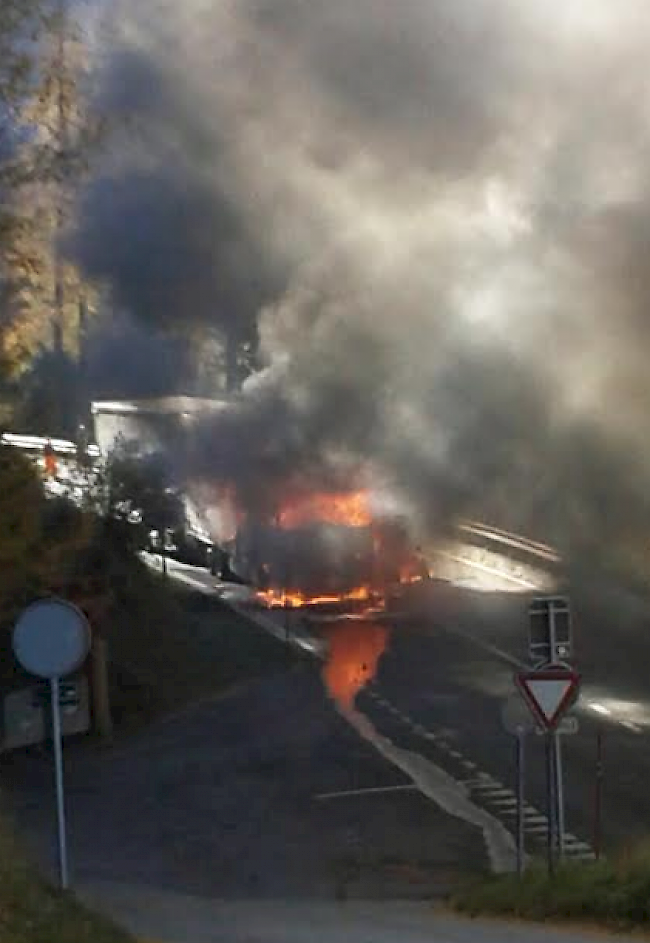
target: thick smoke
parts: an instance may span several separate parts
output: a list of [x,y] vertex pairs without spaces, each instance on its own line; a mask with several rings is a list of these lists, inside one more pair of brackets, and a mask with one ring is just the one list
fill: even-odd
[[135,116],[135,138],[88,193],[78,251],[90,272],[110,278],[118,298],[137,315],[162,323],[197,317],[244,335],[258,327],[264,368],[247,383],[237,422],[210,424],[196,442],[195,469],[232,478],[250,502],[269,495],[282,481],[347,476],[362,465],[405,497],[418,516],[436,528],[459,514],[479,514],[557,541],[566,549],[643,545],[650,520],[650,449],[646,434],[650,222],[647,48],[650,37],[650,9],[644,0],[471,0],[332,0],[318,4],[305,0],[141,0],[116,3],[116,26],[108,47],[103,107]]

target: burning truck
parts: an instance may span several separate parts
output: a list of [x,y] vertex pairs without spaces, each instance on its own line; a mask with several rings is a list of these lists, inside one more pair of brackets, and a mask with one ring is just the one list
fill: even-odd
[[288,501],[270,520],[248,515],[240,517],[234,538],[225,544],[231,569],[256,588],[259,601],[270,607],[341,606],[348,608],[380,604],[399,586],[428,577],[428,570],[423,559],[411,546],[406,526],[400,520],[377,517],[371,512],[369,496],[365,491],[347,493],[317,493]]

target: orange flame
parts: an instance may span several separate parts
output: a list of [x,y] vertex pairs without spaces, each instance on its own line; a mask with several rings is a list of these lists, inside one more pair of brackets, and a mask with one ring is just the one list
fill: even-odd
[[373,595],[370,586],[361,586],[340,594],[327,594],[310,596],[299,591],[276,588],[272,588],[268,590],[259,590],[256,594],[257,598],[271,608],[283,607],[292,608],[301,608],[306,606],[369,601]]
[[387,627],[381,624],[366,622],[340,622],[333,626],[328,635],[329,647],[329,658],[323,670],[323,679],[330,695],[343,707],[352,708],[357,694],[376,674],[379,661],[387,646],[389,635]]
[[278,524],[281,528],[290,529],[316,522],[356,527],[366,527],[372,523],[368,491],[362,491],[339,493],[317,492],[299,497],[287,502],[278,514]]

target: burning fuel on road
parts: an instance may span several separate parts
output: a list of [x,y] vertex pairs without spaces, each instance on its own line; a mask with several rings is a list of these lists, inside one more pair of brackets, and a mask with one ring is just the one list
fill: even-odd
[[363,687],[375,677],[380,659],[386,650],[389,642],[389,630],[385,625],[371,622],[356,622],[352,623],[340,622],[332,626],[328,632],[329,654],[327,662],[323,669],[323,679],[330,696],[343,708],[353,708],[355,697]]

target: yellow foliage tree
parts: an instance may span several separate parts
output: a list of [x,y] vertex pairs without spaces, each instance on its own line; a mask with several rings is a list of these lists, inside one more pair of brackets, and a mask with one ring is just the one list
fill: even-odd
[[78,358],[86,317],[96,309],[96,292],[83,279],[78,269],[61,255],[61,241],[74,217],[76,192],[82,175],[89,146],[98,131],[86,118],[79,89],[86,70],[83,39],[79,28],[67,13],[63,0],[43,0],[33,28],[40,27],[27,86],[23,86],[14,111],[14,128],[19,141],[5,169],[9,225],[5,225],[2,243],[3,297],[0,295],[0,360],[5,376],[16,377],[26,370],[41,351],[52,350]]

